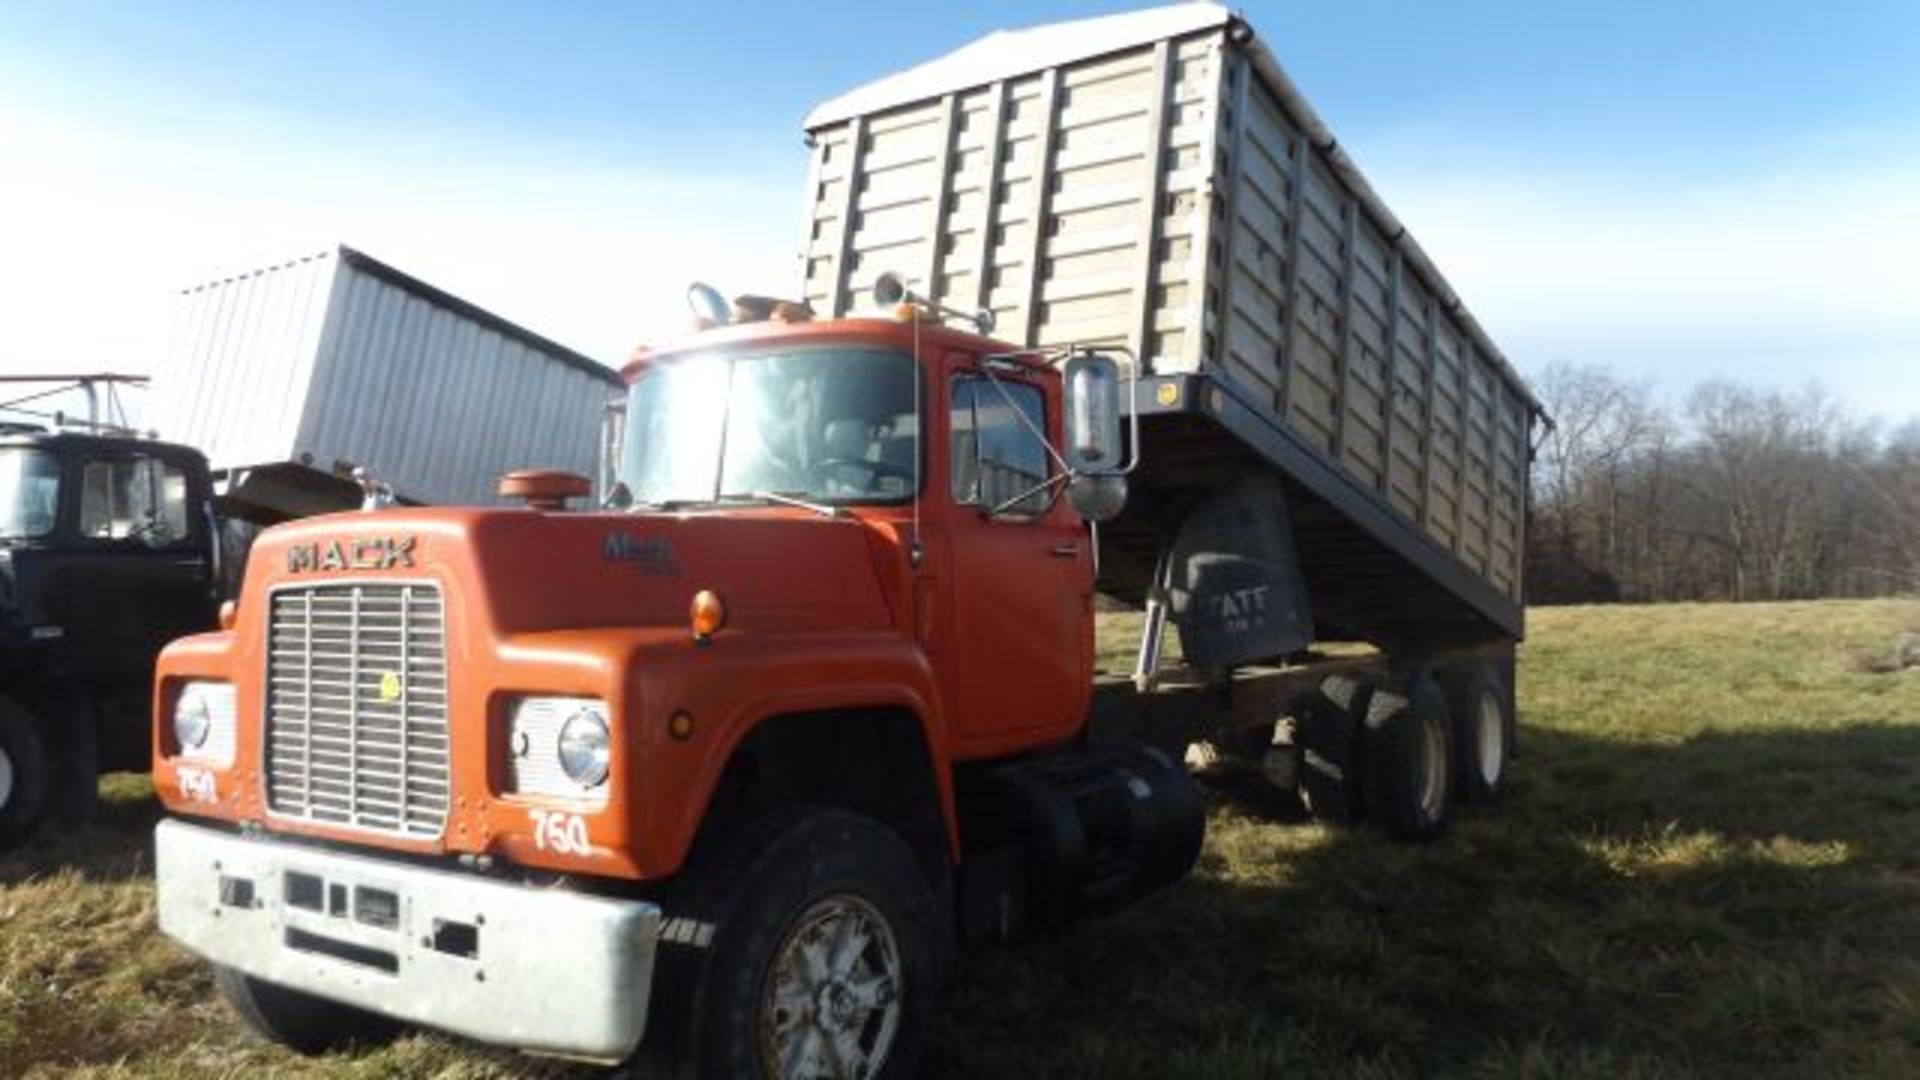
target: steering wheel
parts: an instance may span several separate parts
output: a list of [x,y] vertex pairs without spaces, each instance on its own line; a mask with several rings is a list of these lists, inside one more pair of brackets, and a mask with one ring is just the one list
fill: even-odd
[[867,474],[867,488],[871,490],[875,481],[883,477],[889,477],[901,480],[910,484],[913,480],[913,474],[911,470],[888,463],[853,457],[827,457],[814,462],[815,469],[826,470],[849,467],[863,469]]

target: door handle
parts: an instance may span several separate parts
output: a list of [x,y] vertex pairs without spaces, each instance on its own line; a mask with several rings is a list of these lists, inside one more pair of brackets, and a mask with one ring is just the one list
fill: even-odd
[[1056,557],[1067,558],[1076,558],[1081,551],[1077,544],[1067,543],[1054,546],[1050,550],[1050,554]]

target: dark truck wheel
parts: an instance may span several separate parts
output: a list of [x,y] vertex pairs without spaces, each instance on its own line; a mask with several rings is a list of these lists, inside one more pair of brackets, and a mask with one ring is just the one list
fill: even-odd
[[661,1074],[679,1077],[906,1077],[916,1075],[934,1021],[942,979],[935,898],[907,845],[893,832],[867,818],[841,811],[811,809],[748,827],[717,857],[689,870],[671,902],[645,1051]]
[[1484,804],[1496,801],[1503,790],[1512,755],[1513,720],[1507,688],[1494,667],[1488,664],[1464,664],[1443,673],[1447,705],[1453,721],[1455,773],[1465,800]]
[[6,699],[0,697],[0,852],[29,840],[40,823],[46,808],[49,763],[42,738],[27,710]]
[[1363,676],[1329,675],[1316,691],[1299,702],[1293,712],[1298,723],[1296,735],[1300,745],[1299,790],[1303,803],[1314,817],[1334,823],[1353,823],[1363,817],[1361,732],[1375,686]]
[[215,984],[226,1001],[256,1035],[306,1056],[352,1047],[377,1045],[390,1041],[400,1033],[403,1025],[385,1017],[246,975],[229,967],[215,965]]
[[1369,816],[1385,825],[1396,838],[1418,841],[1430,840],[1443,829],[1451,813],[1454,782],[1450,724],[1443,695],[1430,675],[1399,676],[1374,691],[1368,706],[1364,747],[1366,766],[1364,789]]

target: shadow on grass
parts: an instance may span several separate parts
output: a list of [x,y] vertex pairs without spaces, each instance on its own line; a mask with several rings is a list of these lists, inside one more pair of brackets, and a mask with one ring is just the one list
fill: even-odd
[[[1244,778],[1213,786],[1209,844],[1197,873],[1138,906],[1042,943],[968,957],[951,988],[932,1068],[945,1076],[1920,1075],[1920,728],[1855,724],[1819,731],[1711,733],[1670,745],[1646,745],[1530,727],[1505,805],[1467,811],[1437,844],[1400,846],[1370,828],[1331,830],[1306,822],[1293,801]],[[150,874],[150,832],[160,810],[140,781],[110,783],[97,821],[79,828],[55,826],[0,863],[0,885],[71,869],[89,880],[128,881]],[[317,1068],[357,1072],[572,1075],[573,1069],[413,1039],[392,1051],[325,1059]],[[45,1065],[124,1062],[130,1047],[99,1039],[91,1051],[30,1059]],[[182,978],[170,960],[160,985]]]
[[71,869],[87,880],[108,883],[151,877],[152,871],[152,831],[164,813],[145,775],[115,774],[102,779],[100,800],[96,814],[86,822],[46,821],[28,844],[0,856],[0,887]]
[[968,959],[954,988],[938,1058],[945,1075],[1673,1075],[1920,1075],[1920,761],[1920,729],[1862,724],[1826,730],[1711,734],[1670,746],[1643,746],[1531,728],[1505,805],[1467,812],[1432,846],[1398,846],[1373,829],[1330,830],[1277,823],[1261,799],[1237,786],[1215,795],[1210,842],[1198,873],[1145,904],[1052,941]]

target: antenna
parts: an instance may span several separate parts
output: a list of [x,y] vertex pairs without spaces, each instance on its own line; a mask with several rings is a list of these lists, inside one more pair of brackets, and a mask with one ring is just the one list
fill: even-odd
[[[912,341],[913,397],[915,410],[913,455],[914,467],[914,494],[912,500],[912,534],[909,545],[909,566],[917,571],[924,560],[921,532],[921,504],[926,496],[923,480],[923,465],[925,449],[925,430],[928,420],[928,404],[923,401],[921,367],[920,319],[912,320]],[[876,282],[876,296],[880,289],[882,282]],[[882,274],[883,283],[891,275]],[[897,275],[892,281],[898,282]]]

